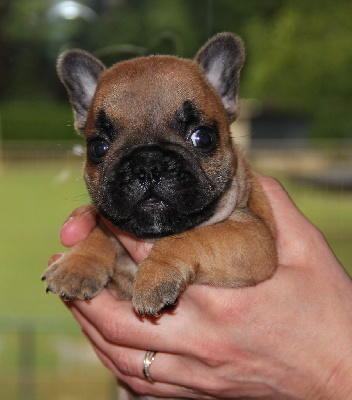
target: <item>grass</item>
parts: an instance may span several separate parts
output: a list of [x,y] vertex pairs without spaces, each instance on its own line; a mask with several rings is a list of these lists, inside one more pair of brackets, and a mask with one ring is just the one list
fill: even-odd
[[[1,334],[0,336],[2,347],[0,353],[0,398],[8,400],[47,400],[75,399],[96,400],[116,400],[116,396],[111,396],[112,390],[116,383],[112,375],[102,366],[87,342],[79,334],[64,334],[42,333],[26,331],[20,331],[15,333]],[[25,396],[26,392],[35,393],[35,396],[29,395]]]
[[330,246],[341,263],[352,277],[352,253],[351,249],[352,235],[352,192],[348,192],[343,190],[337,191],[332,191],[327,187],[318,189],[312,186],[295,183],[283,179],[282,182],[290,195],[294,201],[307,218],[319,228],[323,233]]
[[0,232],[0,267],[2,278],[0,282],[0,294],[7,301],[0,303],[0,315],[14,315],[37,316],[48,315],[53,312],[57,315],[66,314],[63,306],[57,301],[56,296],[45,295],[44,286],[40,279],[43,271],[46,267],[49,256],[55,252],[62,250],[58,237],[59,228],[71,211],[76,207],[89,201],[80,175],[81,165],[70,165],[66,163],[47,162],[36,166],[26,165],[17,165],[5,166],[0,177],[2,192],[0,200],[0,217],[2,228]]

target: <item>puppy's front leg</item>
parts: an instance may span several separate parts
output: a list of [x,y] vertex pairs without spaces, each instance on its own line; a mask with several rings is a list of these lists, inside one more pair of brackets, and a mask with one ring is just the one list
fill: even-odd
[[148,258],[140,264],[136,277],[133,294],[133,303],[137,313],[156,315],[166,305],[175,303],[178,295],[189,283],[195,282],[212,285],[237,287],[254,285],[272,276],[277,266],[277,257],[275,241],[273,235],[265,223],[256,215],[247,209],[241,209],[235,211],[227,220],[212,226],[201,227],[175,236],[166,238],[156,242]]
[[73,298],[88,300],[98,293],[113,278],[118,250],[117,245],[107,234],[102,227],[97,226],[86,239],[76,245],[68,251],[59,259],[48,267],[44,274],[42,279],[46,282],[47,290],[58,294],[66,300]]

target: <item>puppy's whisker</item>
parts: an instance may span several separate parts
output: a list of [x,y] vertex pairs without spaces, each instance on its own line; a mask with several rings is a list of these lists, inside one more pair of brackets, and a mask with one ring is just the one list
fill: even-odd
[[82,211],[80,215],[82,216],[85,215],[96,214],[97,211],[95,206],[90,204],[91,205],[89,205]]
[[66,201],[82,201],[82,199],[85,200],[85,199],[89,199],[89,198],[88,194],[80,194],[82,195],[78,195],[73,197],[65,198]]

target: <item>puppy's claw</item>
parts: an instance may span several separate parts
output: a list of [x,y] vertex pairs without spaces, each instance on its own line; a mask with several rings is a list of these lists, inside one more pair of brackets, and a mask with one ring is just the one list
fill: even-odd
[[41,278],[42,281],[45,281],[46,280],[46,276],[44,274]]
[[90,296],[86,293],[85,292],[84,297],[85,301],[88,302],[90,301],[92,297]]
[[151,316],[156,317],[154,318],[160,317],[161,314],[157,312],[153,312],[153,311],[149,313]]
[[177,306],[178,300],[177,302],[177,298],[175,301],[169,301],[165,304],[164,309],[171,309]]
[[149,316],[156,317],[154,318],[160,317],[160,313],[154,311],[148,310],[150,311],[142,310],[136,310],[136,311],[140,317]]
[[65,301],[69,301],[71,298],[71,296],[64,292],[61,294],[62,299]]

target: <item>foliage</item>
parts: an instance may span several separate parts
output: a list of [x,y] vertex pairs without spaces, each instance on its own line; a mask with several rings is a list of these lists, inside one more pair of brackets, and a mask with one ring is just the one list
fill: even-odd
[[70,106],[68,102],[64,103],[58,103],[38,101],[33,102],[17,101],[0,103],[0,109],[2,136],[2,140],[21,140],[25,141],[34,138],[37,140],[73,140],[77,135],[74,130],[73,114]]
[[312,118],[313,136],[352,137],[352,117],[349,109],[352,102],[352,76],[350,72],[352,64],[352,25],[349,20],[352,13],[352,4],[350,0],[340,0],[336,2],[325,0],[237,0],[79,0],[96,13],[97,18],[93,20],[78,18],[70,20],[49,14],[53,4],[43,0],[3,0],[0,9],[0,101],[66,100],[66,95],[56,76],[55,65],[58,54],[66,48],[80,47],[99,55],[107,65],[122,59],[141,54],[160,53],[176,54],[191,58],[203,42],[216,31],[232,31],[244,37],[247,49],[247,60],[242,79],[241,97],[252,97],[262,101],[264,108],[280,112],[297,113]]
[[352,136],[352,115],[350,111],[352,100],[352,84],[350,71],[352,66],[352,26],[350,19],[352,12],[352,3],[348,0],[341,0],[337,2],[314,0],[307,2],[303,0],[289,0],[279,9],[274,18],[267,19],[253,18],[247,25],[247,45],[250,50],[251,58],[248,67],[246,85],[247,94],[260,99],[269,106],[303,113],[311,115],[315,121],[313,134],[318,137],[329,136]]

